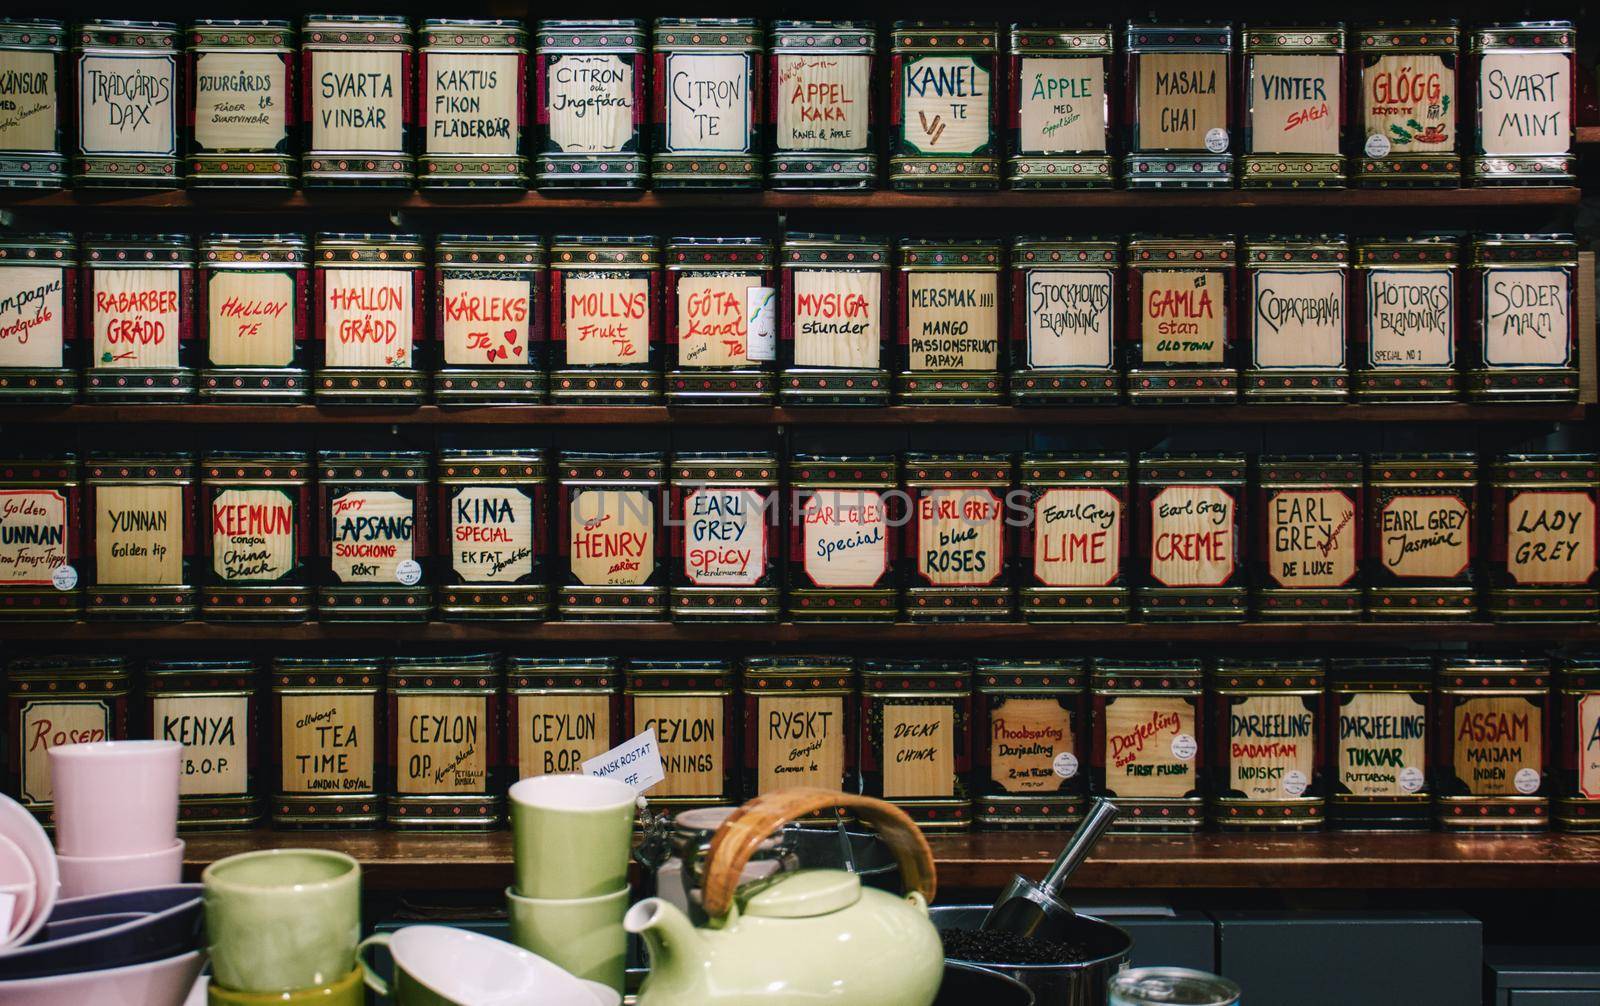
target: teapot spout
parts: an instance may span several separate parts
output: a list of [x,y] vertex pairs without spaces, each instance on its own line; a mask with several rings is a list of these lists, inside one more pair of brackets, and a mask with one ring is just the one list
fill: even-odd
[[686,916],[675,906],[659,898],[648,898],[632,906],[624,917],[623,926],[628,932],[642,936],[649,952],[650,977],[674,985],[692,984],[694,969],[706,958],[708,951],[703,939]]

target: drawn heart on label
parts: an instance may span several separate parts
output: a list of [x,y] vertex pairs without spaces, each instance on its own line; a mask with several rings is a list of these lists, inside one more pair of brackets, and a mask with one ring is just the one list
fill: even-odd
[[515,345],[517,341],[518,334],[516,330],[506,330],[504,334],[504,338],[508,344]]
[[523,346],[515,346],[514,349],[514,354],[520,357],[523,355]]

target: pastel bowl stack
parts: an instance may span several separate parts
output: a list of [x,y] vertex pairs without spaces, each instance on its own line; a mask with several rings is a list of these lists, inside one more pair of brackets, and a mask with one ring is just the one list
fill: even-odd
[[177,836],[181,744],[170,740],[131,740],[59,745],[48,750],[54,804],[57,859],[60,872],[62,898],[72,898],[174,884],[181,880],[184,844]]

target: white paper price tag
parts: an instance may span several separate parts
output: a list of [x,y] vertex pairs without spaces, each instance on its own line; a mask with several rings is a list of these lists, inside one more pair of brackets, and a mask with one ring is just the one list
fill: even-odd
[[603,778],[614,778],[631,786],[641,794],[664,780],[665,776],[655,732],[653,727],[606,752],[582,763],[583,774]]
[[767,287],[751,287],[746,289],[746,303],[748,340],[747,359],[754,361],[768,361],[776,359],[777,302],[775,289]]

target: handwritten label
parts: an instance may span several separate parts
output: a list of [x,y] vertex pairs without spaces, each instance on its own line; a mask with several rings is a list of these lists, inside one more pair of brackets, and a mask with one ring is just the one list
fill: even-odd
[[1441,56],[1428,54],[1380,55],[1363,69],[1363,109],[1366,133],[1384,136],[1394,152],[1448,155],[1455,147],[1455,118],[1456,73]]
[[323,271],[324,289],[324,331],[326,362],[329,367],[404,368],[411,366],[414,316],[413,275],[409,270],[370,269],[327,269]]
[[348,151],[401,152],[404,142],[404,85],[402,53],[396,51],[312,50],[309,86],[312,96],[312,151]]
[[1566,269],[1519,269],[1489,268],[1483,272],[1483,349],[1485,364],[1496,367],[1539,366],[1566,366],[1571,361],[1570,276]]
[[819,489],[806,499],[802,512],[803,534],[803,568],[812,585],[825,588],[869,588],[878,584],[888,569],[888,522],[883,496],[876,491]]
[[[1010,793],[1035,793],[1060,790],[1063,779],[1076,774],[1077,764],[1072,752],[1075,745],[1070,713],[1059,701],[1049,698],[1002,698],[992,707],[989,725],[990,778],[1002,791]],[[1055,770],[1058,759],[1073,770],[1064,776]]]
[[1275,800],[1301,796],[1312,776],[1317,739],[1315,717],[1298,695],[1261,695],[1244,698],[1229,709],[1229,787],[1254,800]]
[[941,798],[955,796],[954,747],[954,708],[948,703],[927,704],[885,703],[882,710],[883,735],[882,746],[883,794],[884,798],[909,797]]
[[637,793],[644,793],[666,779],[662,758],[654,729],[649,729],[613,749],[584,762],[582,768],[585,775],[603,778],[613,778],[633,787]]
[[1190,700],[1176,696],[1131,696],[1119,695],[1105,705],[1105,741],[1104,758],[1107,790],[1118,797],[1182,798],[1196,788],[1194,759],[1197,752],[1195,710]]
[[451,496],[449,534],[452,571],[465,583],[515,583],[532,573],[535,561],[533,503],[528,494],[519,489],[505,487],[469,486],[458,490]]
[[0,53],[0,149],[19,152],[53,152],[57,150],[56,133],[58,118],[59,96],[55,53],[4,48]]
[[212,365],[286,367],[293,359],[295,332],[295,278],[282,273],[234,270],[216,270],[211,273],[207,282],[208,354]]
[[394,491],[380,490],[353,490],[331,497],[328,518],[332,572],[340,583],[376,583],[391,584],[401,582],[398,568],[401,563],[415,558],[415,510],[413,500]]
[[89,156],[125,154],[168,155],[176,154],[177,116],[177,57],[85,54],[79,60],[78,118],[80,149]]
[[1138,57],[1138,137],[1136,147],[1145,150],[1207,150],[1207,133],[1214,129],[1222,131],[1225,151],[1229,83],[1227,55],[1219,53],[1140,53]]
[[216,494],[211,506],[211,531],[214,575],[223,582],[269,582],[281,579],[296,566],[296,529],[294,523],[294,499],[281,489],[228,489]]
[[1341,117],[1342,57],[1335,55],[1298,55],[1261,53],[1251,59],[1250,147],[1254,153],[1289,153],[1338,154]]
[[1142,273],[1142,358],[1145,363],[1219,363],[1223,361],[1227,328],[1226,278],[1224,273],[1187,270],[1147,270]]
[[100,585],[135,584],[183,584],[184,511],[183,492],[180,486],[134,485],[130,486],[99,486],[94,490],[95,516],[96,583]]
[[1479,72],[1479,120],[1480,144],[1485,155],[1562,154],[1572,150],[1572,94],[1571,55],[1552,52],[1489,53],[1482,54]]
[[109,705],[101,700],[87,701],[25,701],[21,707],[19,733],[11,742],[20,745],[22,766],[20,795],[25,803],[33,805],[48,804],[54,798],[48,754],[49,748],[66,744],[103,742],[109,739],[111,713]]
[[224,794],[244,794],[248,791],[249,729],[249,699],[245,696],[162,696],[151,698],[152,735],[155,739],[179,742],[183,747],[180,764],[179,792],[181,796],[204,796]]
[[1419,791],[1418,779],[1426,770],[1427,732],[1427,709],[1425,703],[1406,693],[1373,692],[1350,695],[1338,712],[1337,780],[1354,797],[1403,797]]
[[0,269],[0,367],[61,367],[63,362],[64,320],[64,285],[65,271],[62,267],[7,266]]
[[975,487],[925,490],[917,499],[918,575],[927,584],[937,586],[985,586],[995,581],[1004,565],[1004,530],[1002,501],[990,490]]
[[179,366],[180,320],[180,271],[173,269],[91,269],[93,306],[92,315],[94,366],[98,368],[171,368]]
[[1578,747],[1578,788],[1581,795],[1590,799],[1600,799],[1600,694],[1586,694],[1578,698],[1576,740]]
[[488,753],[487,699],[482,696],[456,696],[400,693],[396,698],[396,761],[397,791],[402,794],[479,793],[487,791]]
[[1122,501],[1107,489],[1050,488],[1044,491],[1034,503],[1034,579],[1043,586],[1104,586],[1116,580],[1121,573]]
[[646,278],[580,275],[566,277],[562,295],[565,299],[566,361],[568,365],[586,366],[641,363],[647,361],[649,336],[649,283]]
[[195,79],[194,138],[198,147],[206,151],[272,151],[280,149],[286,140],[287,69],[284,57],[271,53],[232,52],[201,52],[195,56]]
[[1115,274],[1110,270],[1062,270],[1032,269],[1026,273],[1026,316],[1029,366],[1035,368],[1062,367],[1108,369],[1113,368]]
[[67,566],[68,506],[66,497],[58,490],[22,489],[18,490],[0,490],[0,584],[19,586],[52,586],[55,571]]
[[283,694],[281,701],[281,774],[284,793],[318,794],[373,792],[376,745],[373,697],[360,695],[315,694]]
[[1441,495],[1399,495],[1386,502],[1379,513],[1380,553],[1384,568],[1396,577],[1426,579],[1453,578],[1465,570],[1470,561],[1472,532],[1469,509],[1460,498]]
[[776,289],[764,286],[750,286],[745,292],[748,333],[747,357],[751,361],[770,361],[776,359],[778,302]]
[[530,322],[535,306],[530,282],[522,278],[463,277],[445,275],[440,294],[445,362],[454,365],[489,366],[528,365]]
[[1149,532],[1151,536],[1150,571],[1153,578],[1167,587],[1221,586],[1231,578],[1236,568],[1237,513],[1234,498],[1217,486],[1169,486],[1152,499]]
[[990,69],[971,56],[907,56],[903,64],[901,101],[904,142],[914,151],[921,154],[954,155],[976,153],[992,143],[990,107],[993,99],[993,84]]
[[635,71],[632,61],[613,54],[563,54],[550,57],[547,75],[548,92],[546,102],[549,141],[557,150],[570,153],[619,153],[634,139]]
[[684,573],[692,584],[704,586],[753,586],[766,574],[767,565],[766,496],[754,490],[709,488],[692,490],[684,498]]
[[429,52],[426,57],[424,107],[426,114],[426,150],[428,154],[517,156],[520,142],[519,92],[520,88],[519,56],[512,54]]
[[747,151],[750,147],[751,56],[741,53],[674,53],[666,54],[664,71],[668,88],[665,150],[674,153],[690,152]]
[[1319,368],[1344,368],[1346,359],[1345,282],[1343,270],[1283,270],[1259,269],[1251,270],[1251,293],[1253,309],[1253,366],[1278,369]]
[[1507,505],[1506,552],[1507,572],[1515,583],[1531,585],[1580,585],[1588,582],[1597,568],[1596,505],[1593,494],[1577,491],[1524,491],[1512,495]]
[[572,576],[584,585],[615,585],[636,586],[646,584],[655,571],[655,502],[650,493],[644,491],[595,489],[574,493],[570,506],[569,562]]
[[[1453,715],[1454,771],[1471,795],[1482,796],[1516,795],[1537,790],[1543,773],[1543,716],[1531,699],[1516,696],[1462,698],[1455,707]],[[1534,785],[1530,788],[1517,777],[1525,772],[1532,773]]]
[[795,366],[876,369],[880,364],[880,317],[882,276],[877,272],[834,270],[798,270],[793,273],[793,303],[792,305]]
[[997,273],[912,272],[907,278],[908,370],[915,371],[994,370],[997,366],[998,338]]
[[583,771],[585,762],[605,752],[611,745],[611,727],[610,698],[604,694],[538,694],[522,693],[515,696],[519,736],[516,740],[519,778],[547,774],[567,774]]
[[1277,586],[1285,588],[1327,588],[1344,586],[1355,576],[1357,561],[1357,518],[1355,502],[1348,493],[1336,490],[1285,490],[1272,492],[1267,500],[1267,566],[1269,575]]
[[748,316],[748,295],[751,290],[760,289],[761,278],[755,275],[735,273],[725,274],[686,273],[679,276],[677,284],[678,363],[685,367],[735,367],[747,365],[751,361]]
[[757,696],[754,727],[757,731],[757,794],[803,786],[839,790],[843,783],[845,768],[845,698],[841,696],[778,696],[762,694]]
[[781,150],[859,150],[865,148],[872,97],[870,86],[872,56],[864,54],[818,54],[776,54],[776,85],[777,116],[776,147]]
[[1374,270],[1367,272],[1368,360],[1371,367],[1447,367],[1453,365],[1455,334],[1452,275],[1436,270]]
[[659,743],[664,780],[654,793],[657,797],[678,796],[722,796],[725,790],[724,743],[725,722],[722,698],[717,696],[641,696],[634,698],[634,719],[646,732],[653,732]]
[[1023,57],[1020,62],[1019,88],[1020,114],[1020,153],[1085,152],[1103,152],[1106,148],[1106,116],[1107,100],[1105,92],[1106,57]]

